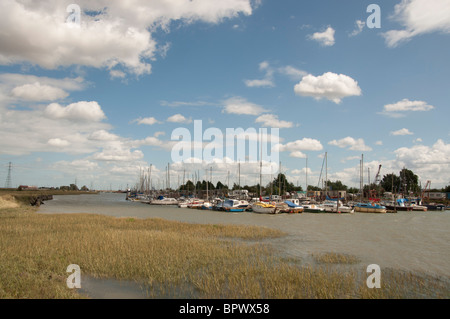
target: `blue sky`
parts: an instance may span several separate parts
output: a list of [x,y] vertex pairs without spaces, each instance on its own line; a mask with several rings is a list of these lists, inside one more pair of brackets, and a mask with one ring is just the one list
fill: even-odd
[[[6,179],[8,161],[13,163],[13,185],[59,186],[74,183],[101,188],[123,188],[136,182],[141,168],[152,166],[155,185],[163,183],[166,164],[172,163],[171,186],[175,188],[185,169],[189,175],[213,167],[214,181],[225,180],[229,170],[232,182],[237,181],[237,161],[211,165],[204,163],[193,168],[174,165],[171,158],[171,132],[181,126],[193,131],[193,120],[203,120],[203,128],[214,127],[225,132],[226,128],[280,128],[280,159],[283,170],[295,184],[305,186],[306,156],[308,160],[308,183],[318,185],[324,152],[328,153],[328,178],[341,180],[349,186],[359,186],[359,160],[364,153],[365,171],[369,168],[373,180],[378,164],[382,165],[381,174],[397,173],[403,166],[413,170],[423,183],[431,179],[433,188],[450,184],[449,102],[450,4],[446,0],[360,1],[260,1],[234,0],[217,2],[207,1],[138,1],[125,3],[118,1],[46,1],[30,4],[9,0],[0,5],[0,114],[0,184]],[[373,2],[381,9],[381,28],[368,28],[366,7]],[[66,7],[75,2],[82,10],[80,27],[68,27]],[[241,184],[255,184],[258,180],[257,165],[247,165],[241,169]],[[96,16],[88,11],[102,12]]]

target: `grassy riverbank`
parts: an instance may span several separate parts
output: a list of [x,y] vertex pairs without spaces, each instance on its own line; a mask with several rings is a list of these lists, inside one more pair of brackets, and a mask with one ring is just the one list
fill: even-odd
[[83,298],[75,291],[66,287],[66,267],[71,264],[79,264],[82,274],[100,278],[110,278],[139,281],[150,297],[161,298],[322,298],[448,298],[448,286],[437,280],[391,270],[383,273],[382,289],[367,289],[366,282],[365,265],[358,265],[357,258],[335,254],[315,255],[316,265],[303,265],[301,260],[281,257],[269,244],[271,238],[279,238],[287,235],[279,231],[266,228],[231,225],[201,225],[154,219],[115,218],[106,216],[82,214],[63,214],[59,215],[37,214],[35,208],[25,206],[7,197],[0,201],[0,298]]

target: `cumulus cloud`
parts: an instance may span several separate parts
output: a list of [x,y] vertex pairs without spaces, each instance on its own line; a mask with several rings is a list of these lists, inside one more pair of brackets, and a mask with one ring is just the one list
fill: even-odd
[[404,28],[400,30],[391,30],[384,33],[385,40],[388,47],[395,47],[401,43],[411,40],[414,37],[422,34],[426,34],[434,32],[450,33],[450,2],[447,0],[435,0],[431,1],[427,0],[402,0],[402,2],[396,5],[393,19],[398,21]]
[[[236,17],[240,14],[248,15],[252,14],[251,0],[231,0],[216,2],[205,0],[168,2],[163,0],[144,1],[140,0],[132,2],[96,0],[92,1],[80,0],[76,2],[81,8],[81,22],[78,28],[66,21],[68,15],[66,11],[67,3],[55,0],[38,1],[0,1],[0,44],[0,64],[7,65],[27,62],[48,69],[77,65],[113,70],[117,66],[123,67],[127,72],[138,75],[151,73],[151,61],[159,49],[151,33],[159,27],[168,31],[171,22],[177,20],[187,24],[197,21],[216,24],[227,18]],[[120,73],[111,73],[112,77]]]
[[51,146],[60,147],[65,147],[70,145],[70,143],[66,140],[58,138],[49,139],[47,143]]
[[413,135],[413,133],[408,130],[410,129],[404,128],[400,129],[399,130],[390,132],[391,135],[396,136]]
[[120,139],[119,135],[113,134],[105,130],[97,130],[99,131],[95,131],[90,134],[89,139],[89,140],[98,141],[116,141]]
[[271,114],[264,114],[260,116],[254,121],[257,123],[262,123],[262,125],[266,127],[281,128],[289,128],[293,127],[293,122],[279,120],[277,115]]
[[295,94],[303,96],[309,96],[318,100],[325,98],[332,101],[337,104],[341,103],[342,98],[352,96],[361,96],[361,90],[356,81],[347,75],[328,72],[320,76],[306,75],[294,88]]
[[348,148],[349,150],[360,151],[370,151],[373,149],[368,146],[366,146],[364,141],[362,138],[356,139],[352,137],[346,137],[339,140],[333,140],[328,143],[330,145],[336,146],[342,148]]
[[446,144],[443,140],[439,139],[432,146],[420,145],[415,145],[409,148],[405,146],[394,151],[396,155],[396,163],[402,167],[406,167],[414,171],[422,181],[428,180],[432,180],[434,185],[442,185],[442,187],[448,184],[448,171],[450,163],[450,144]]
[[278,150],[281,152],[288,151],[292,152],[299,151],[319,151],[323,149],[323,147],[320,141],[315,139],[309,138],[302,138],[304,139],[293,141],[294,142],[289,142],[285,144],[280,144]]
[[267,110],[260,106],[256,104],[249,102],[245,99],[240,97],[234,97],[229,99],[224,102],[224,107],[223,112],[231,114],[246,115],[259,115],[262,113],[267,112]]
[[102,151],[93,155],[92,158],[98,161],[120,161],[125,162],[138,160],[143,158],[144,154],[140,150],[136,150],[132,151],[126,148],[117,148],[109,148]]
[[179,123],[184,123],[188,124],[192,122],[192,120],[190,117],[189,119],[184,116],[180,114],[175,114],[167,119],[168,122]]
[[17,98],[29,101],[50,101],[62,99],[66,98],[69,94],[63,90],[59,88],[48,85],[42,85],[40,82],[36,82],[32,84],[26,84],[19,86],[15,87],[11,92],[12,95]]
[[335,44],[334,33],[335,35],[335,30],[331,27],[330,26],[325,30],[326,31],[313,33],[313,34],[308,36],[309,39],[314,40],[318,42],[323,46],[332,46]]
[[405,116],[405,112],[412,112],[429,111],[434,109],[435,107],[423,101],[411,101],[407,99],[405,99],[393,104],[388,104],[384,106],[383,110],[380,114],[396,118]]
[[53,103],[47,106],[45,110],[45,115],[50,118],[55,119],[64,119],[76,121],[90,121],[97,122],[102,120],[106,118],[105,114],[98,103],[94,101],[88,102],[83,101],[79,102],[73,103],[65,107],[57,103]]
[[300,151],[293,151],[295,152],[291,152],[289,156],[291,157],[300,158],[307,158],[307,155]]
[[146,118],[142,118],[135,120],[139,125],[143,125],[141,124],[148,125],[153,125],[159,123],[161,123],[153,117],[148,117]]

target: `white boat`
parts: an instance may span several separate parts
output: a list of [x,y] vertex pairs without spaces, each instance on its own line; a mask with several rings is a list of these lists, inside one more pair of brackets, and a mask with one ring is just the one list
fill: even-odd
[[325,212],[325,208],[321,205],[315,204],[303,204],[304,212],[308,212],[319,213]]
[[164,198],[160,199],[152,200],[150,203],[150,205],[178,205],[178,200],[177,200],[174,198]]
[[253,212],[258,213],[270,214],[274,214],[277,212],[277,208],[275,203],[263,202],[255,202],[257,203],[253,203],[251,207]]
[[410,204],[410,207],[412,207],[412,210],[415,211],[427,211],[428,209],[428,207],[421,205],[414,204]]
[[340,213],[353,213],[354,211],[354,209],[350,206],[345,205],[339,200],[335,201],[331,200],[325,200],[322,205],[325,211],[325,212]]

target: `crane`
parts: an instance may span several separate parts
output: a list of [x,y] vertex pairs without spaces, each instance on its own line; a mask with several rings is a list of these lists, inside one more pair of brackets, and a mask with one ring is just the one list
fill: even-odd
[[[376,174],[374,182],[376,189],[370,191],[370,198],[371,196],[374,200],[377,195],[378,187],[381,182],[380,173],[380,172],[382,165],[380,164],[378,168],[377,174]],[[370,185],[369,186],[370,188]]]
[[[427,180],[425,187],[422,192],[421,195],[421,197],[423,200],[425,193],[430,191],[431,185],[431,181],[429,180]],[[427,190],[428,187],[428,191]],[[428,196],[429,198],[429,195]]]
[[381,180],[380,175],[380,171],[382,166],[380,163],[375,179],[375,184],[378,186],[380,184]]

